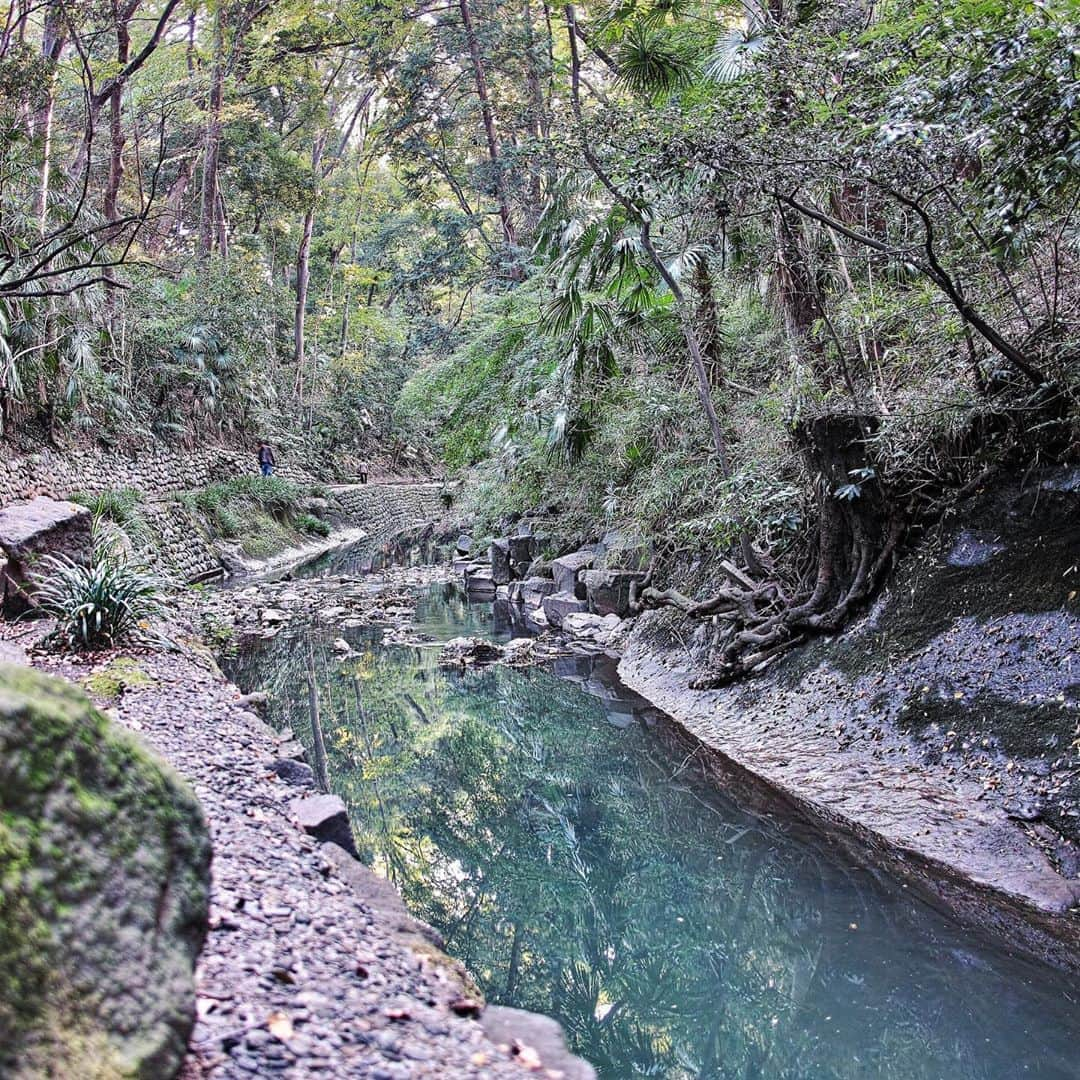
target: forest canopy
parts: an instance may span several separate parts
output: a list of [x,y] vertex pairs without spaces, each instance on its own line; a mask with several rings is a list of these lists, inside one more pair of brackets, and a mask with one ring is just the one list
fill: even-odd
[[[325,457],[378,454],[403,466],[427,464],[466,478],[465,504],[488,521],[551,505],[584,532],[614,525],[662,538],[641,604],[673,604],[713,620],[721,676],[752,669],[807,634],[835,628],[879,585],[912,532],[1001,471],[1075,456],[1077,415],[1078,5],[1072,0],[746,0],[741,3],[647,0],[550,6],[546,0],[322,3],[318,0],[10,0],[0,35],[0,419],[6,441],[130,445],[248,439],[256,432]],[[665,568],[702,549],[725,556],[725,580],[702,601],[662,587]]]

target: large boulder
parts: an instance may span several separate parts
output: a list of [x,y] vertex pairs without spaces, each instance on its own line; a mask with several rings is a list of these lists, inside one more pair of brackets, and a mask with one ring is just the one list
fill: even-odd
[[581,572],[592,567],[596,559],[595,553],[591,551],[580,550],[557,558],[551,564],[552,571],[558,592],[571,592],[583,600],[586,596],[584,586],[580,579]]
[[194,1018],[194,966],[207,926],[210,844],[201,809],[187,787],[127,734],[114,727],[73,687],[25,668],[0,668],[0,1076],[169,1078],[178,1073]]
[[77,562],[88,563],[92,552],[92,514],[88,509],[75,503],[56,500],[42,496],[25,503],[12,504],[0,509],[0,547],[6,560],[0,570],[2,594],[0,601],[5,612],[12,614],[21,612],[33,606],[33,592],[37,583],[41,558],[48,555],[65,556]]
[[494,600],[496,593],[496,584],[493,577],[491,567],[484,564],[472,564],[466,569],[465,583],[467,596],[471,600],[479,601]]
[[554,580],[544,578],[528,578],[521,583],[521,589],[520,593],[521,601],[524,605],[531,608],[539,606],[544,598],[557,591]]
[[577,598],[573,593],[565,592],[557,592],[543,598],[542,607],[548,622],[551,626],[562,627],[564,617],[572,614],[585,612],[586,608],[585,602]]
[[605,567],[612,569],[627,570],[646,570],[651,557],[651,546],[643,536],[618,530],[611,530],[602,537],[597,545],[597,551]]
[[529,567],[538,554],[539,544],[537,537],[531,534],[521,532],[507,540],[511,567],[516,578],[524,578]]
[[508,585],[513,578],[510,560],[510,548],[509,541],[504,538],[494,540],[489,547],[489,557],[491,568],[492,578],[497,585]]
[[615,614],[624,619],[631,614],[630,598],[632,585],[643,581],[646,575],[642,572],[636,571],[590,569],[582,572],[581,579],[585,588],[589,611],[599,615]]

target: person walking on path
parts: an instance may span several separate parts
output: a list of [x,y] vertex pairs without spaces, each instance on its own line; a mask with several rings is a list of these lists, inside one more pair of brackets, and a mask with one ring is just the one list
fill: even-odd
[[361,461],[359,464],[359,476],[361,484],[368,484],[368,467],[365,461]]
[[264,440],[259,442],[258,455],[258,459],[262,477],[272,477],[276,460],[271,446]]

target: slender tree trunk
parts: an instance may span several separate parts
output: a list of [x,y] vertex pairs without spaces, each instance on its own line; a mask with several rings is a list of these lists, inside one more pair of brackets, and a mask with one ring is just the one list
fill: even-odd
[[[550,116],[543,90],[543,66],[546,56],[542,62],[534,29],[532,12],[529,0],[525,0],[524,19],[526,50],[525,58],[527,91],[530,104],[529,113],[530,133],[537,144],[546,148],[550,130]],[[542,169],[535,161],[529,168],[529,200],[527,233],[531,234],[536,226],[543,200]],[[538,154],[535,149],[531,156],[535,158]],[[542,155],[545,161],[548,156],[546,152]]]
[[[34,210],[42,236],[47,230],[48,193],[51,179],[51,166],[55,105],[56,73],[55,69],[67,40],[65,32],[62,9],[56,4],[50,4],[45,18],[42,43],[42,56],[49,68],[46,98],[38,117],[36,127],[42,142],[42,160],[39,172],[39,181]],[[14,9],[13,3],[9,9],[9,15]]]
[[[124,172],[123,153],[126,143],[126,138],[123,125],[122,107],[123,87],[118,84],[112,89],[109,99],[109,110],[110,154],[108,178],[104,196],[104,209],[106,220],[114,224],[119,218],[118,204],[120,188],[123,180]],[[122,36],[118,27],[118,39]],[[123,36],[127,37],[125,28]]]
[[470,11],[469,0],[458,0],[463,26],[473,68],[477,92],[486,139],[489,159],[494,173],[494,185],[505,242],[508,246],[516,243],[515,231],[511,215],[505,181],[502,172],[499,146],[483,62]]
[[156,225],[148,243],[148,251],[153,255],[162,251],[169,236],[177,233],[182,223],[184,196],[192,178],[193,166],[192,158],[188,158],[183,163],[165,198],[165,207],[160,219]]
[[323,152],[327,137],[323,132],[315,140],[312,150],[311,168],[316,187],[303,220],[302,233],[297,255],[295,292],[296,298],[294,322],[294,360],[299,378],[299,405],[303,407],[303,389],[302,372],[305,354],[305,334],[306,310],[310,279],[310,248],[314,227],[318,194],[318,182]]
[[717,309],[712,280],[707,261],[701,258],[694,267],[693,276],[694,287],[698,297],[697,312],[699,322],[703,328],[702,339],[702,348],[708,367],[709,382],[715,389],[724,386],[724,364],[720,318]]
[[214,14],[213,51],[207,121],[204,139],[203,167],[200,216],[199,223],[199,256],[205,260],[213,251],[217,215],[218,169],[222,131],[222,111],[224,84],[224,37],[220,4]]
[[[347,274],[343,302],[343,311],[339,351],[339,355],[343,356],[347,350],[349,341],[352,293]],[[357,238],[355,221],[351,236],[349,266],[355,266]]]

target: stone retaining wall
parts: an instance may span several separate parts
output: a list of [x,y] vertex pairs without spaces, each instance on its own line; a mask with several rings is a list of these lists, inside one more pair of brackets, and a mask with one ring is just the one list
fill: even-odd
[[[189,452],[147,454],[132,456],[81,449],[63,453],[48,450],[0,461],[0,507],[44,495],[59,499],[125,488],[143,493],[138,512],[145,523],[145,534],[135,539],[140,552],[158,572],[185,583],[212,576],[223,569],[221,559],[201,518],[174,498],[175,494],[256,471],[255,454],[216,447]],[[440,483],[342,485],[333,489],[332,507],[339,525],[362,528],[370,535],[379,539],[412,525],[437,519],[442,509]],[[276,472],[289,481],[311,483],[316,478],[299,463],[286,461]]]
[[215,576],[222,571],[222,563],[197,515],[179,502],[165,500],[145,503],[140,509],[150,534],[140,553],[156,571],[181,582],[192,582]]
[[[96,494],[109,489],[134,488],[151,498],[164,496],[172,492],[204,487],[214,482],[257,471],[255,454],[216,447],[202,450],[148,453],[135,456],[86,450],[74,450],[63,453],[45,450],[0,461],[0,506],[42,495],[63,499],[80,493]],[[303,467],[293,463],[284,463],[278,471],[284,478],[301,482],[314,479]]]
[[445,510],[441,496],[443,484],[434,482],[334,486],[331,490],[345,523],[362,528],[375,538],[387,537],[410,526],[436,520]]

